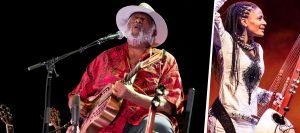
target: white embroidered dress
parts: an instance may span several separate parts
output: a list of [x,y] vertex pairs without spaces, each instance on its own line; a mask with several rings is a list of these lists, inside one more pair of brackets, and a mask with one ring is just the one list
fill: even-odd
[[[237,62],[238,78],[239,83],[237,89],[235,86],[235,79],[230,77],[231,68],[232,64],[233,46],[233,38],[224,28],[222,21],[218,12],[215,12],[214,39],[214,47],[219,49],[217,53],[219,60],[220,60],[221,74],[222,75],[220,83],[219,98],[227,113],[232,114],[232,113],[245,115],[246,116],[257,115],[257,106],[258,100],[266,91],[258,87],[259,83],[264,71],[263,52],[262,47],[257,43],[255,44],[257,53],[256,52],[256,57],[252,57],[245,52],[241,47],[237,46],[238,52]],[[234,126],[237,133],[251,133],[254,131],[255,125],[249,122],[242,119],[235,119],[231,118]],[[213,116],[209,116],[208,130],[212,132],[225,132],[222,126],[218,120]],[[217,0],[215,6],[216,11],[221,7],[226,0]]]

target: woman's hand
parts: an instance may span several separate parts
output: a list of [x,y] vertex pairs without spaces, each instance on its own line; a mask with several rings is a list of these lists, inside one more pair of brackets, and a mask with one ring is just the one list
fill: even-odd
[[281,93],[276,93],[275,98],[273,102],[273,106],[274,105],[280,106],[282,103],[284,98]]

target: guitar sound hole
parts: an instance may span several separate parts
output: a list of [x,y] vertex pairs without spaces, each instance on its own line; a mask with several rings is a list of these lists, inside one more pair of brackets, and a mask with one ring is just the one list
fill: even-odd
[[284,117],[283,119],[279,114],[275,113],[272,115],[273,120],[280,125],[285,125]]

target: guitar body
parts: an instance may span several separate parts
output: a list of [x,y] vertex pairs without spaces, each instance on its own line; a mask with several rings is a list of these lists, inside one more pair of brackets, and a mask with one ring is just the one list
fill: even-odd
[[101,128],[108,126],[115,118],[118,113],[122,103],[122,101],[121,99],[117,99],[116,97],[112,95],[112,85],[110,84],[103,88],[103,89],[100,93],[91,99],[89,100],[94,100],[94,106],[93,108],[88,115],[88,116],[84,121],[81,126],[81,131],[82,133],[89,132],[87,133],[96,132]]
[[6,127],[6,133],[14,133],[14,129],[13,124],[12,115],[10,111],[10,108],[3,104],[1,104],[0,107],[0,117],[1,121],[5,123]]
[[255,133],[290,133],[295,131],[293,130],[288,130],[291,129],[293,127],[289,120],[286,118],[285,117],[283,121],[280,117],[283,116],[276,111],[270,108],[266,110],[266,111],[262,116],[258,122],[257,127],[256,125]]

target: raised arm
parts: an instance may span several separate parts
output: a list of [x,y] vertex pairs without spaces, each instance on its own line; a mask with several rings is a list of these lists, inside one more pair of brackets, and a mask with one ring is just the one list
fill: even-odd
[[227,0],[216,0],[214,4],[215,8],[215,10],[214,8],[215,12],[218,12],[219,10]]
[[225,36],[229,35],[230,36],[225,30],[221,17],[220,13],[218,12],[219,10],[224,4],[227,0],[217,0],[215,1],[214,16],[214,43],[213,43],[216,48],[219,49],[220,49],[222,44],[224,40],[224,38],[228,38]]

